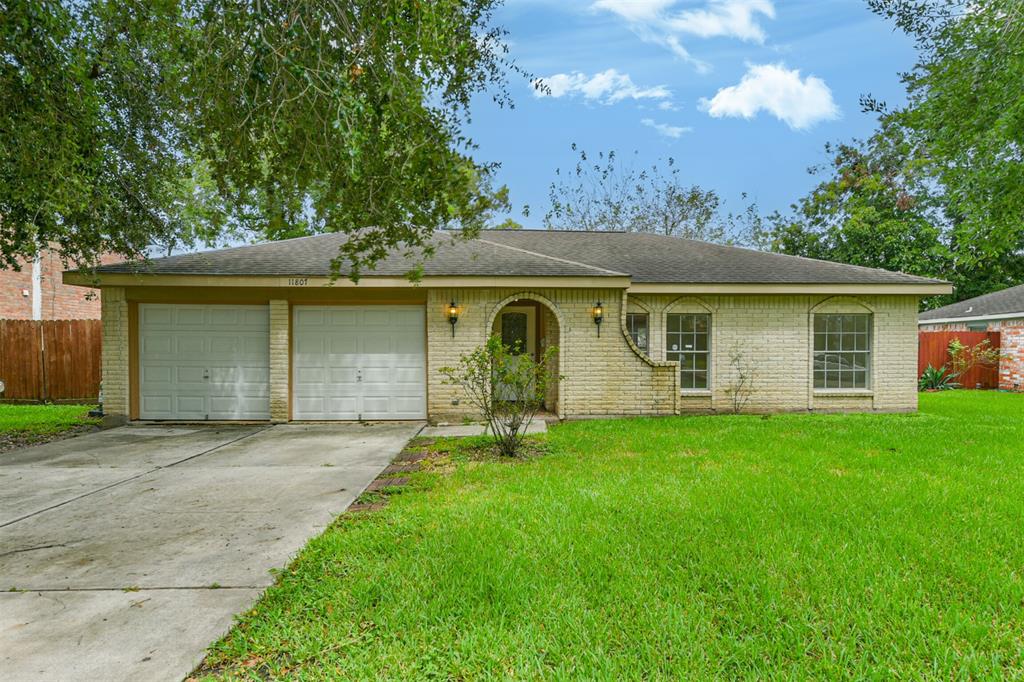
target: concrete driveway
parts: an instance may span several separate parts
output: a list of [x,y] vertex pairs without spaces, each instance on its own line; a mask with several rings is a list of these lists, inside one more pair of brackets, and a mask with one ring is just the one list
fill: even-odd
[[181,680],[202,658],[206,646],[228,630],[234,614],[248,608],[273,580],[270,569],[282,566],[351,503],[421,428],[420,423],[250,426],[129,426],[0,455],[0,656],[0,680]]

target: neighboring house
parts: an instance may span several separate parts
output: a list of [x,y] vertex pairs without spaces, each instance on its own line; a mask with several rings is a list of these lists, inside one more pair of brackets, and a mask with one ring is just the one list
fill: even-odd
[[[101,307],[98,292],[92,289],[65,284],[61,279],[65,265],[58,254],[50,250],[45,250],[33,261],[22,262],[19,271],[0,269],[0,319],[56,320],[61,319],[100,319]],[[108,256],[100,260],[104,263],[112,263],[120,258]]]
[[1003,354],[999,370],[999,388],[1005,390],[1021,390],[1024,386],[1024,284],[1014,287],[973,298],[922,313],[919,319],[920,329],[924,331],[985,331],[1000,332],[1000,344]]
[[546,397],[546,408],[560,417],[663,414],[729,410],[737,371],[730,358],[737,355],[757,372],[749,410],[908,411],[916,409],[917,317],[919,297],[950,293],[950,284],[915,276],[649,234],[492,229],[474,240],[452,240],[452,234],[438,233],[436,255],[424,264],[422,280],[413,284],[404,275],[413,264],[396,252],[355,284],[343,277],[330,286],[330,265],[345,237],[332,234],[153,260],[140,274],[124,263],[100,268],[98,281],[71,271],[64,282],[99,285],[103,290],[105,408],[108,414],[138,419],[367,420],[390,419],[454,420],[472,415],[472,406],[439,373],[495,333],[535,354],[557,345],[557,369],[564,378]]

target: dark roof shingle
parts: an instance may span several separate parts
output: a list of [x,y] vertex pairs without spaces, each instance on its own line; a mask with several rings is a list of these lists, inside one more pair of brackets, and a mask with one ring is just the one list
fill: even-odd
[[1009,316],[1019,315],[1024,317],[1024,284],[962,301],[922,313],[919,317],[920,321],[977,317],[987,317],[1004,315]]
[[[462,240],[453,233],[439,233],[434,237],[435,255],[423,263],[424,276],[575,276],[598,277],[630,276],[635,283],[852,284],[929,284],[941,281],[906,274],[646,233],[550,231],[542,230],[484,230],[478,239]],[[262,244],[172,256],[134,265],[125,263],[99,267],[99,273],[139,272],[157,274],[310,276],[330,276],[332,261],[346,237],[341,234],[327,234]],[[416,255],[395,251],[363,276],[403,276],[417,263]]]

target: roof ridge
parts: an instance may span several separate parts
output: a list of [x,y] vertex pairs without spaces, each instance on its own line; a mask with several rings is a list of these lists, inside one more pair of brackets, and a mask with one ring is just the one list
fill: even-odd
[[589,269],[608,274],[629,277],[627,273],[602,268],[584,263],[556,257],[496,242],[480,238],[476,238],[480,242],[523,253],[559,262]]

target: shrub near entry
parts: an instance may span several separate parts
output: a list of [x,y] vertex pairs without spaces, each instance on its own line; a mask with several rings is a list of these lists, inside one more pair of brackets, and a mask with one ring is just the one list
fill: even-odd
[[514,457],[520,454],[527,427],[540,409],[548,386],[561,378],[549,369],[551,362],[557,355],[558,348],[552,345],[546,349],[538,361],[523,352],[520,343],[514,347],[504,344],[496,334],[482,346],[462,356],[456,367],[444,367],[440,369],[445,384],[460,386],[469,400],[485,418],[500,455]]

